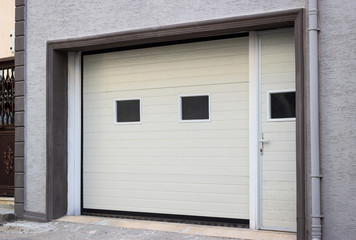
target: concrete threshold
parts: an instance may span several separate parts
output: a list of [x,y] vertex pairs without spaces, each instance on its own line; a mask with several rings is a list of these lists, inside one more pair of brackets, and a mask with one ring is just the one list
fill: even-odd
[[14,209],[14,197],[0,197],[0,208]]
[[212,226],[188,224],[166,222],[152,221],[128,219],[103,217],[89,216],[65,216],[57,220],[58,221],[85,224],[91,224],[103,226],[108,226],[125,228],[138,229],[161,231],[180,233],[205,236],[227,238],[250,240],[296,240],[296,234],[294,233],[271,231],[254,230],[239,228]]

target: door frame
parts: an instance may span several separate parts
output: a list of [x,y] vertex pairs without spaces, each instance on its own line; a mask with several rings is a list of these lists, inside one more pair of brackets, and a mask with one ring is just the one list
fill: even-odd
[[82,161],[81,163],[82,155],[82,75],[81,71],[82,67],[81,59],[82,57],[80,52],[69,52],[68,55],[68,131],[68,137],[67,141],[68,147],[68,188],[67,197],[68,201],[67,212],[68,215],[81,215],[81,206],[82,200],[81,196],[82,186]]
[[67,135],[68,109],[68,52],[94,51],[106,49],[143,46],[149,44],[158,45],[163,43],[218,36],[254,31],[285,27],[295,27],[296,69],[297,113],[297,194],[298,198],[297,205],[297,239],[304,239],[305,233],[305,182],[304,159],[304,101],[303,88],[304,82],[303,29],[303,9],[293,9],[289,10],[242,16],[167,26],[99,35],[69,39],[48,41],[47,46],[47,123],[47,152],[46,221],[61,217],[67,213],[68,202],[67,195],[67,181],[63,181],[68,177],[67,155],[68,141]]

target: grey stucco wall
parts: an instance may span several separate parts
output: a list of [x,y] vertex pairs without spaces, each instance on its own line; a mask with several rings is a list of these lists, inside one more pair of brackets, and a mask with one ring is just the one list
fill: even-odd
[[349,0],[336,1],[332,0],[322,0],[320,4],[320,98],[321,155],[322,165],[322,194],[323,232],[325,240],[344,239],[356,239],[356,126],[356,9],[356,2]]
[[257,0],[222,0],[218,1],[212,0],[183,0],[179,1],[171,0],[148,0],[144,1],[134,0],[127,0],[117,1],[113,0],[99,1],[55,0],[51,1],[41,0],[32,0],[27,2],[27,65],[26,72],[27,76],[26,87],[26,144],[25,150],[26,162],[25,193],[26,199],[25,210],[35,212],[45,213],[46,159],[46,108],[45,104],[46,94],[46,42],[50,40],[70,38],[128,30],[212,19],[291,9],[305,7],[306,0],[275,0],[271,1]]

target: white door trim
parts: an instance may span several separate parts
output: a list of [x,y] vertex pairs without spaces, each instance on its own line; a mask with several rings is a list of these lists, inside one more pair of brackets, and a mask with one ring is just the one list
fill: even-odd
[[81,54],[76,52],[70,52],[68,55],[68,200],[67,215],[80,215],[81,211]]
[[259,160],[259,156],[258,135],[260,131],[259,128],[260,125],[259,120],[259,75],[259,65],[260,67],[259,58],[259,40],[258,36],[256,32],[250,32],[249,35],[249,177],[249,201],[250,229],[259,229],[260,225],[260,218],[259,185],[260,179]]

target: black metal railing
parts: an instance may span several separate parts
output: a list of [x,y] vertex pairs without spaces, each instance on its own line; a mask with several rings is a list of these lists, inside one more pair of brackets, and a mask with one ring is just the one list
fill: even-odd
[[14,125],[15,99],[15,75],[14,66],[1,66],[0,64],[0,127],[3,126],[9,126]]

